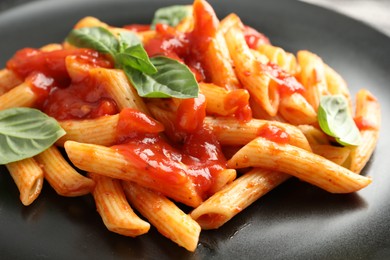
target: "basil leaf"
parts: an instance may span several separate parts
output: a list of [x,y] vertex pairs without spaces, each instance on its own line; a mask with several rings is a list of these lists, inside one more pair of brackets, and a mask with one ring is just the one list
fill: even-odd
[[131,47],[129,47],[122,52],[116,54],[115,59],[116,63],[118,64],[117,67],[124,67],[129,66],[135,69],[145,73],[148,74],[153,74],[157,72],[157,70],[154,65],[153,65],[149,59],[148,55],[145,50],[140,43]]
[[[165,57],[154,57],[150,59],[142,44],[141,40],[134,33],[124,31],[119,34],[119,40],[107,29],[100,27],[83,28],[72,30],[66,40],[77,47],[90,48],[103,53],[109,53],[115,61],[115,67],[124,70],[127,76],[137,90],[139,95],[143,97],[153,97],[157,98],[164,97],[191,98],[198,96],[199,88],[194,76],[187,66],[175,60]],[[180,8],[191,10],[188,6],[181,6]],[[175,8],[160,12],[176,10]]]
[[348,103],[345,97],[341,95],[335,95],[331,96],[325,96],[321,97],[320,104],[318,110],[318,118],[319,124],[321,128],[324,132],[330,136],[335,137],[337,142],[343,145],[351,145],[355,146],[361,144],[361,138],[359,130],[356,125],[352,117],[348,111]]
[[155,29],[155,24],[160,23],[167,24],[171,26],[175,26],[180,23],[183,19],[191,15],[191,9],[189,6],[185,5],[174,5],[172,6],[164,7],[157,10],[156,11],[153,18],[151,25],[151,29]]
[[34,156],[42,152],[51,146],[58,139],[65,134],[65,131],[61,128],[56,120],[48,116],[42,112],[36,109],[26,108],[13,108],[0,111],[0,164],[5,164],[11,162],[17,161]]
[[140,38],[134,33],[130,31],[121,31],[119,34],[119,40],[120,48],[119,52],[122,52],[126,50],[126,49],[135,45],[142,44],[142,42]]
[[157,69],[157,73],[151,75],[147,75],[130,67],[125,67],[124,70],[127,76],[137,90],[138,94],[143,97],[162,98],[172,97],[183,98],[193,98],[198,96],[199,90],[198,84],[193,74],[186,65],[183,64],[176,60],[161,56],[150,58],[151,61]]
[[116,52],[118,52],[119,48],[119,43],[115,36],[108,30],[102,27],[83,27],[85,28],[75,29],[70,32],[66,39],[69,43],[77,47],[82,48],[89,48],[103,53],[107,53],[114,57]]

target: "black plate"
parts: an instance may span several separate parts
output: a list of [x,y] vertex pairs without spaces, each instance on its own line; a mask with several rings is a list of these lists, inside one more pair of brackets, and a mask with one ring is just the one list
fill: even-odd
[[[153,228],[149,234],[133,239],[117,235],[107,231],[95,210],[91,197],[65,198],[58,196],[46,183],[42,195],[30,207],[23,207],[18,199],[18,192],[4,167],[0,167],[0,259],[89,259],[146,258],[227,259],[231,258],[274,259],[361,259],[374,258],[381,259],[390,254],[390,166],[389,137],[385,130],[389,129],[390,95],[390,39],[369,27],[353,20],[321,8],[293,1],[210,0],[220,19],[231,12],[237,13],[245,23],[254,27],[268,35],[274,43],[294,52],[300,49],[307,49],[316,53],[343,75],[354,93],[360,88],[367,88],[377,96],[382,105],[383,119],[381,134],[377,150],[362,174],[373,176],[373,183],[365,189],[354,194],[342,195],[333,195],[296,180],[291,180],[267,195],[218,230],[202,232],[196,253],[190,253],[164,238]],[[88,15],[95,16],[112,25],[149,22],[155,9],[183,1],[93,1],[69,0],[63,1],[39,1],[8,10],[0,15],[0,64],[4,65],[17,49],[24,47],[38,47],[47,43],[62,41],[72,26],[81,18]]]

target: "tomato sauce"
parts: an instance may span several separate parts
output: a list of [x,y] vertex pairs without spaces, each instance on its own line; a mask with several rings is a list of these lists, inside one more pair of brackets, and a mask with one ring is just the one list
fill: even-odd
[[258,136],[265,138],[269,140],[277,143],[284,144],[288,143],[290,141],[290,137],[289,134],[282,129],[276,126],[268,124],[263,125],[258,131]]
[[179,60],[187,65],[192,71],[198,81],[207,81],[208,77],[204,68],[204,53],[206,52],[211,40],[215,35],[219,22],[212,7],[207,3],[199,1],[194,3],[193,9],[194,17],[194,28],[191,32],[185,33],[177,31],[176,29],[165,24],[156,24],[155,28],[157,35],[157,37],[150,39],[144,46],[149,56],[162,55]]
[[[160,181],[162,186],[166,183],[182,183],[185,177],[191,179],[200,195],[204,198],[208,197],[208,192],[217,176],[226,166],[226,160],[216,139],[211,130],[205,129],[203,123],[206,113],[206,98],[201,94],[196,98],[181,100],[172,127],[172,132],[181,136],[180,142],[170,142],[160,133],[168,131],[160,123],[138,111],[125,109],[119,112],[114,101],[108,95],[102,85],[89,75],[88,70],[82,66],[113,68],[112,62],[93,50],[81,49],[45,52],[35,49],[24,49],[19,52],[7,63],[7,67],[23,78],[30,84],[34,92],[41,97],[37,107],[58,120],[95,118],[100,116],[119,113],[116,142],[112,148],[116,149],[138,167]],[[193,32],[183,33],[167,25],[156,24],[156,37],[149,40],[144,47],[150,57],[157,55],[164,55],[184,63],[192,70],[198,81],[207,81],[207,76],[203,67],[205,53],[218,25],[218,21],[213,10],[210,6],[198,2],[194,7],[195,26]],[[236,92],[236,101],[233,94],[226,102],[228,106],[237,106],[237,117],[248,118],[250,113],[246,93]],[[151,29],[149,27],[136,24],[124,27],[137,32]],[[82,65],[69,68],[67,62],[70,58]]]
[[116,129],[117,139],[117,143],[124,143],[127,139],[132,138],[136,135],[142,133],[142,134],[151,133],[159,133],[164,131],[164,126],[159,122],[150,117],[143,113],[137,110],[129,108],[124,108],[119,114],[119,118],[118,123]]
[[224,101],[225,108],[229,110],[234,108],[236,109],[234,115],[239,121],[244,121],[242,122],[249,121],[252,117],[252,112],[251,108],[249,104],[249,100],[250,96],[248,91],[243,89],[236,89],[238,90],[233,90],[229,92]]
[[26,82],[30,84],[31,88],[38,97],[37,107],[49,115],[59,120],[72,119],[95,118],[104,115],[117,113],[116,104],[108,95],[104,89],[88,75],[88,71],[84,71],[85,77],[78,76],[77,80],[73,81],[67,70],[66,62],[66,58],[72,56],[77,63],[86,64],[91,67],[104,67],[109,68],[113,65],[97,52],[92,50],[86,49],[58,50],[49,52],[44,52],[37,49],[26,48],[17,52],[7,63],[7,68],[13,71],[22,78],[26,79]]
[[193,98],[187,99],[182,100],[178,108],[175,125],[177,129],[189,133],[193,133],[203,127],[203,122],[206,115],[206,100],[204,95],[200,94],[197,98]]
[[262,70],[267,73],[278,86],[278,90],[281,96],[290,95],[294,93],[298,93],[303,94],[305,91],[305,89],[301,83],[293,76],[285,71],[276,64],[271,62],[270,62],[266,65],[260,65],[262,66]]
[[131,24],[123,26],[123,28],[131,31],[138,32],[142,32],[150,30],[151,28],[149,24]]
[[160,181],[162,186],[165,183],[174,183],[178,184],[183,182],[183,176],[189,176],[193,182],[200,195],[205,198],[209,195],[207,192],[213,184],[216,175],[222,170],[226,168],[226,162],[218,142],[214,136],[210,131],[200,127],[197,130],[187,134],[183,143],[172,146],[158,134],[164,129],[162,125],[151,118],[138,111],[127,109],[120,113],[120,117],[117,129],[118,139],[121,143],[111,147],[117,150],[140,169],[141,169]]
[[265,44],[270,44],[270,42],[268,38],[263,34],[259,32],[253,28],[249,26],[244,26],[244,37],[249,48],[253,49],[257,49],[260,45]]
[[377,130],[378,128],[378,126],[373,122],[365,117],[361,116],[359,117],[355,117],[354,120],[356,125],[360,131],[367,130]]

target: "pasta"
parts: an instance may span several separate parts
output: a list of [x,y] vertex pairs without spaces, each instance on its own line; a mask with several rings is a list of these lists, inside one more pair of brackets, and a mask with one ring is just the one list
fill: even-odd
[[[380,105],[372,93],[362,88],[353,101],[346,80],[326,63],[326,58],[304,49],[292,54],[279,46],[274,46],[266,36],[247,25],[234,12],[220,20],[210,5],[204,0],[194,0],[192,5],[176,6],[184,16],[165,23],[160,21],[157,12],[150,25],[131,24],[120,27],[112,26],[90,15],[78,21],[64,42],[49,44],[39,49],[26,48],[17,52],[0,72],[0,113],[23,107],[36,108],[52,118],[66,133],[32,157],[4,163],[20,192],[20,199],[23,205],[29,205],[39,198],[44,180],[61,196],[92,196],[98,213],[107,229],[121,235],[133,237],[146,234],[152,225],[164,236],[191,252],[196,250],[202,229],[217,229],[266,194],[291,178],[297,178],[331,193],[352,193],[364,188],[373,181],[373,177],[359,175],[373,154],[378,141],[381,121]],[[356,143],[345,141],[345,129],[351,126],[357,129]],[[17,152],[18,148],[11,136],[3,144]],[[324,98],[337,98],[337,104],[329,108],[324,103]],[[334,128],[328,110],[342,115],[333,119],[339,123]],[[18,127],[8,122],[7,129]]]

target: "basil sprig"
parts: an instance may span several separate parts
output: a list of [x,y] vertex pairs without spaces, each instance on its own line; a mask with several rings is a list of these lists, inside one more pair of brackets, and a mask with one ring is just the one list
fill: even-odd
[[321,128],[326,134],[335,138],[337,142],[344,146],[349,145],[356,146],[361,143],[361,136],[359,130],[356,125],[353,119],[348,110],[348,103],[345,97],[341,95],[333,95],[329,96],[325,96],[321,97],[320,104],[318,110],[318,121]]
[[156,10],[156,11],[152,20],[151,27],[153,29],[154,29],[156,24],[158,23],[167,24],[171,26],[175,26],[179,24],[183,19],[191,15],[191,6],[187,5],[173,5],[171,6],[163,7]]
[[96,50],[102,53],[109,54],[115,63],[115,67],[124,71],[128,78],[132,83],[140,96],[145,97],[164,98],[168,97],[185,98],[193,98],[198,96],[199,88],[198,84],[193,74],[186,65],[177,61],[164,56],[149,58],[139,38],[133,32],[121,32],[117,38],[107,29],[100,27],[85,27],[87,28],[76,29],[72,30],[66,39],[72,45],[82,48],[88,48]]
[[30,108],[12,108],[0,111],[0,165],[9,163],[32,157],[42,152],[51,146],[56,141],[65,134],[65,131],[63,130],[55,119],[48,116],[39,110]]

